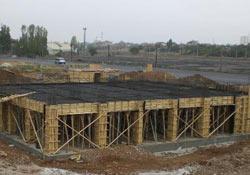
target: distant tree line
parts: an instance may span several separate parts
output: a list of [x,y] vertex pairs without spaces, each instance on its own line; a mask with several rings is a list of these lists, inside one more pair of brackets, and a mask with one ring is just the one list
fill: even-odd
[[[129,44],[128,48],[130,53],[136,55],[142,52],[148,52],[148,53],[156,51],[160,53],[166,53],[178,55],[206,56],[217,57],[250,57],[250,44],[246,45],[224,45],[210,44],[200,43],[196,41],[191,41],[184,44],[179,44],[175,42],[171,39],[166,42],[151,43],[137,44]],[[0,54],[16,54],[22,56],[44,56],[48,55],[47,44],[47,38],[48,32],[45,27],[32,25],[27,26],[23,25],[21,28],[21,37],[18,39],[12,39],[10,33],[10,29],[7,25],[2,25],[0,29]],[[71,40],[71,48],[72,52],[78,54],[84,50],[83,44],[78,42],[74,35]],[[94,43],[93,44],[89,44],[86,50],[90,55],[94,55],[98,53],[98,46]],[[107,45],[110,47],[107,47],[109,50],[111,45]],[[122,45],[126,45],[125,43]]]
[[40,26],[36,26],[32,24],[28,26],[22,25],[21,29],[21,33],[22,33],[20,38],[16,40],[12,39],[10,34],[10,30],[8,26],[4,25],[1,26],[0,35],[0,54],[16,54],[20,56],[44,56],[48,55],[47,44],[47,37],[48,33],[46,29],[44,27]]
[[38,26],[32,24],[28,26],[22,25],[21,29],[21,33],[22,33],[20,38],[17,42],[16,44],[15,51],[17,55],[36,56],[44,56],[48,55],[47,46],[47,37],[48,33],[46,29],[44,27]]
[[147,52],[153,52],[157,49],[162,53],[167,53],[179,55],[188,55],[197,56],[226,57],[250,57],[250,44],[246,45],[225,45],[209,44],[199,43],[196,41],[191,41],[185,44],[178,44],[174,42],[173,42],[171,38],[169,41],[165,43],[161,42],[153,44],[139,44],[141,45],[135,44],[131,46],[130,46],[129,50],[131,54],[135,55],[139,53],[140,51]]
[[10,30],[8,26],[4,25],[2,25],[0,31],[0,53],[2,54],[6,54],[10,52],[11,50],[11,41]]
[[[71,47],[71,54],[76,53],[78,56],[80,53],[81,51],[83,54],[84,50],[84,47],[83,43],[79,43],[77,40],[76,36],[72,36],[70,45]],[[93,56],[97,54],[98,52],[97,53],[97,48],[95,44],[94,43],[90,44],[91,43],[87,44],[87,49],[85,51],[89,53],[89,55]]]

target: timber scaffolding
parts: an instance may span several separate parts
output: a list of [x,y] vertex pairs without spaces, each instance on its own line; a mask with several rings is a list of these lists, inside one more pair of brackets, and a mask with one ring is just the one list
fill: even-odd
[[1,95],[19,94],[33,92],[37,92],[27,97],[18,98],[7,102],[0,103],[0,132],[10,135],[18,136],[22,141],[31,145],[36,145],[43,155],[55,155],[61,152],[70,152],[74,151],[79,152],[87,148],[105,148],[117,144],[140,144],[148,142],[163,142],[170,141],[174,142],[184,138],[207,138],[223,134],[245,134],[250,133],[250,96],[246,93],[184,86],[171,84],[160,82],[157,83],[140,81],[140,82],[79,83],[71,84],[36,84],[14,85],[4,85],[0,86]]

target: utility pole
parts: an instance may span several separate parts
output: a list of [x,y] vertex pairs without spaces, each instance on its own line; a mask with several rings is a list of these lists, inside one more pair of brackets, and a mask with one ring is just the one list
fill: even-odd
[[196,53],[197,58],[199,55],[199,44],[197,44]]
[[246,45],[245,52],[245,58],[249,57],[248,56],[248,45]]
[[236,49],[235,58],[238,58],[238,47],[236,45]]
[[219,68],[219,72],[222,72],[222,60],[223,54],[223,50],[221,50],[220,61]]
[[72,47],[73,47],[72,43],[70,44],[71,50],[71,63],[72,61]]
[[155,47],[155,63],[154,67],[156,68],[158,59],[158,48],[156,44]]
[[108,43],[107,47],[108,51],[108,59],[111,55],[110,52],[110,45]]
[[84,34],[84,38],[83,38],[84,40],[83,43],[84,41],[83,45],[84,43],[83,50],[84,56],[86,56],[86,32],[87,28],[85,27],[83,28]]

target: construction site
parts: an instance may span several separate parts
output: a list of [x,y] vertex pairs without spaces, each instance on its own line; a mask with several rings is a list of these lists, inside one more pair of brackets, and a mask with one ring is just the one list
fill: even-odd
[[[0,92],[1,97],[0,110],[0,138],[6,142],[31,155],[35,159],[41,159],[46,162],[33,161],[48,167],[49,161],[72,160],[66,168],[64,164],[55,163],[54,167],[64,168],[78,172],[86,170],[96,173],[117,174],[116,169],[106,173],[105,169],[89,169],[83,164],[85,155],[107,154],[108,150],[117,149],[121,152],[132,151],[135,155],[140,154],[139,158],[148,155],[145,159],[168,162],[162,158],[156,158],[145,152],[161,152],[175,150],[180,147],[184,148],[204,146],[226,142],[247,142],[250,136],[250,86],[223,85],[198,75],[180,79],[166,72],[153,72],[153,67],[150,63],[144,71],[123,73],[118,70],[103,70],[99,64],[90,65],[88,69],[72,68],[62,71],[59,79],[48,80],[48,73],[43,72],[38,80],[35,72],[2,70],[2,74],[7,76],[1,79]],[[131,174],[135,171],[154,170],[142,167],[124,171]],[[152,164],[152,168],[161,169],[166,167],[159,162],[156,167]],[[8,81],[10,75],[19,77],[14,81]],[[139,153],[135,153],[133,148],[140,149]],[[171,169],[180,167],[168,167]],[[180,166],[186,164],[181,162]],[[122,169],[119,173],[123,173]]]

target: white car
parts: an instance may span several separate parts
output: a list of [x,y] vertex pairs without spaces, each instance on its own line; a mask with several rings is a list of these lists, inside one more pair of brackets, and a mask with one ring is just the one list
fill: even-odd
[[56,64],[66,64],[66,62],[64,58],[60,57],[58,58],[56,58],[55,63]]

